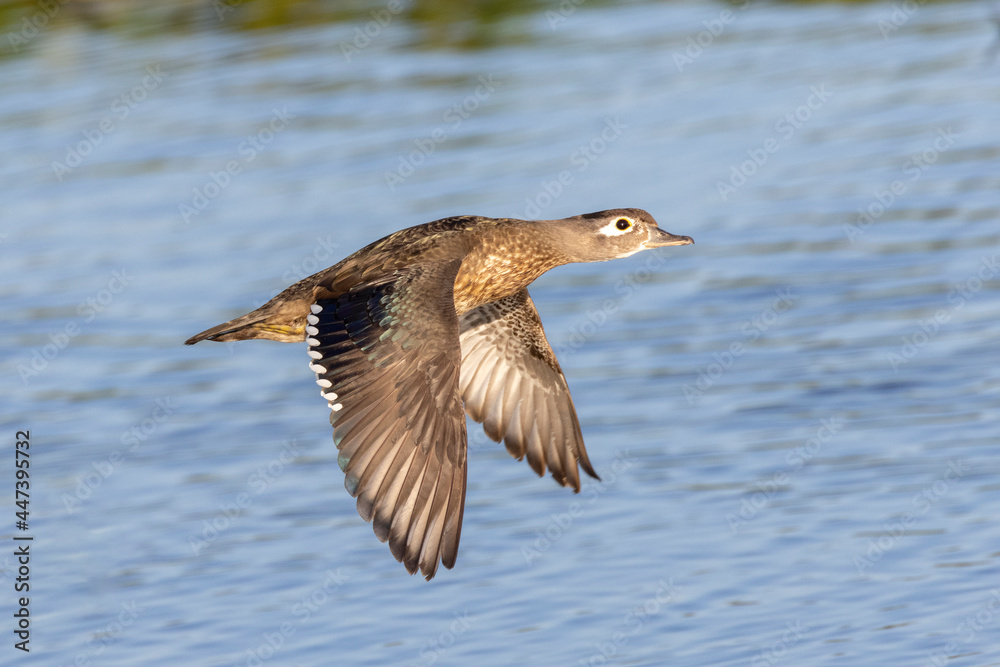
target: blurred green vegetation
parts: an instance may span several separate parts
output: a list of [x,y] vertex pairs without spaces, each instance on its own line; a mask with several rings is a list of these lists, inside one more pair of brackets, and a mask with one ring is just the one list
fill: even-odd
[[[71,25],[100,30],[111,30],[139,35],[169,31],[216,30],[253,30],[307,26],[332,22],[350,22],[362,28],[371,21],[385,25],[387,21],[402,19],[419,28],[421,43],[426,46],[450,46],[462,48],[480,48],[511,39],[498,26],[508,19],[550,9],[558,9],[558,5],[537,0],[271,0],[174,0],[155,2],[144,0],[0,0],[0,38],[5,43],[0,52],[8,54],[26,51],[37,33]],[[568,4],[582,4],[584,0],[563,0]],[[592,4],[604,4],[606,0],[587,0]]]
[[[71,26],[128,33],[133,35],[160,34],[166,31],[222,30],[241,31],[307,26],[335,22],[351,23],[363,30],[373,21],[381,27],[400,19],[413,27],[416,47],[476,49],[519,42],[530,37],[517,20],[552,21],[590,7],[614,4],[609,0],[168,0],[159,2],[148,0],[0,0],[0,57],[29,51],[37,34]],[[850,4],[876,2],[881,0],[778,0],[791,4],[809,4],[835,2]],[[717,6],[743,6],[747,0],[717,0]]]

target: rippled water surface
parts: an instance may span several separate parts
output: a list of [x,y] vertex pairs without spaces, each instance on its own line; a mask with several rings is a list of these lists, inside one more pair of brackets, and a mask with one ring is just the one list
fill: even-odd
[[[13,434],[31,431],[31,658],[52,665],[381,665],[385,664],[1000,665],[1000,344],[1000,65],[990,4],[969,2],[915,4],[908,14],[889,4],[721,4],[682,2],[617,7],[567,3],[448,22],[409,6],[385,19],[385,4],[281,27],[239,26],[240,5],[170,30],[59,15],[0,63],[1,294],[4,532],[13,531]],[[553,218],[619,206],[645,207],[671,232],[692,235],[698,244],[606,263],[563,267],[540,278],[531,290],[573,391],[591,459],[605,481],[588,480],[578,496],[533,473],[471,427],[468,499],[458,565],[429,582],[407,575],[359,517],[343,486],[324,406],[302,347],[261,341],[184,347],[185,337],[260,305],[288,284],[399,228],[455,214]],[[4,661],[13,660],[14,558],[3,556]],[[25,29],[12,18],[4,34]]]

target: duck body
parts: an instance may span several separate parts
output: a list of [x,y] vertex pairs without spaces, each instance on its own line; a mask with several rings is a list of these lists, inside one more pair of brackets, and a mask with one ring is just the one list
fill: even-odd
[[297,282],[254,311],[207,330],[185,341],[267,339],[285,342],[306,341],[322,396],[327,399],[346,488],[357,500],[359,512],[411,574],[419,570],[430,580],[441,562],[450,569],[455,564],[464,508],[466,476],[466,413],[518,459],[526,459],[540,477],[548,469],[559,484],[580,490],[578,466],[597,479],[588,458],[569,390],[526,287],[544,272],[570,262],[610,260],[649,248],[693,243],[689,237],[675,236],[659,229],[651,215],[639,209],[615,209],[560,220],[532,221],[464,216],[448,218],[398,231],[359,250],[333,266]]

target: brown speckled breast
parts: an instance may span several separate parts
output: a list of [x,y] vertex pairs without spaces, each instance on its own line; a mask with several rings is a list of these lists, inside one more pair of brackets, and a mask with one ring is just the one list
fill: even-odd
[[512,295],[528,285],[545,272],[565,262],[553,251],[547,237],[536,224],[510,220],[510,224],[502,224],[483,230],[477,243],[465,258],[456,277],[454,289],[455,308],[459,316],[478,306]]

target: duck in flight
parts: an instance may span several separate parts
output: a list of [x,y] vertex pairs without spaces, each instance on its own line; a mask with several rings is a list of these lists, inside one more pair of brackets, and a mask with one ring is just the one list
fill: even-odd
[[439,562],[451,569],[456,562],[465,503],[467,450],[466,413],[518,460],[525,459],[540,477],[548,470],[559,484],[580,492],[579,467],[598,480],[585,450],[581,430],[564,375],[547,340],[526,286],[548,270],[567,263],[605,261],[629,256],[644,249],[692,244],[692,238],[663,232],[649,213],[639,209],[615,209],[557,220],[538,221],[470,216],[451,217],[401,230],[371,244],[333,266],[295,283],[258,309],[188,338],[188,346],[203,340],[226,341],[257,339],[307,343],[311,368],[332,412],[330,419],[347,490],[356,498],[358,512],[411,575],[419,569],[428,581],[436,574]]

